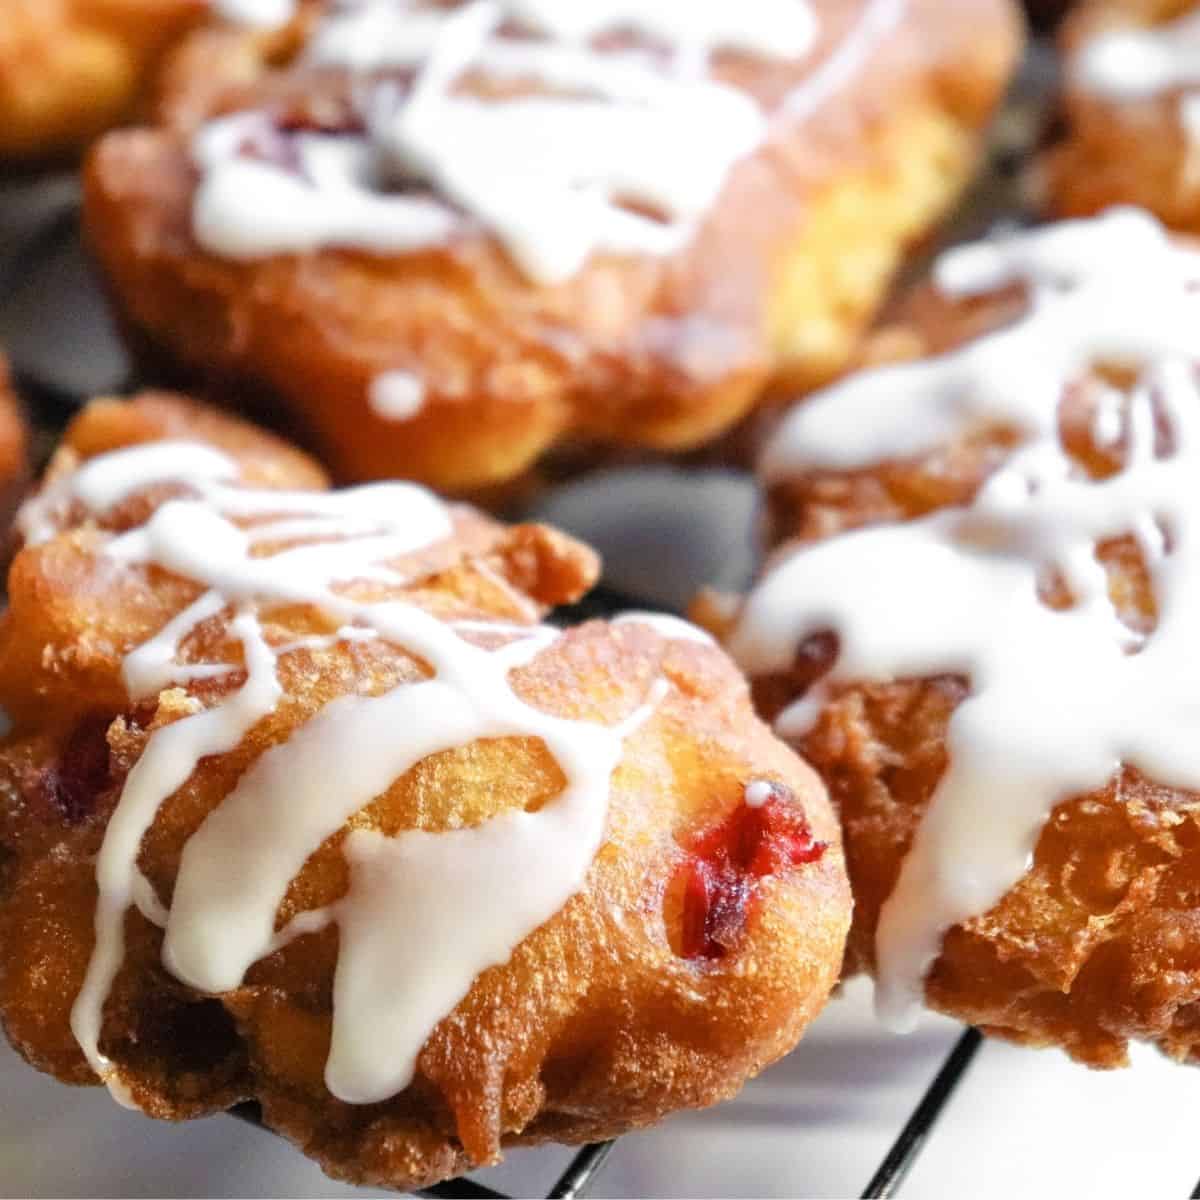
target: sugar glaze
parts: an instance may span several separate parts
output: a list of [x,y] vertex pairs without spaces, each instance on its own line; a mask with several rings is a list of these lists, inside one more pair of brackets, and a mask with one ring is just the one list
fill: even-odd
[[218,17],[229,22],[252,27],[268,29],[281,26],[291,19],[296,10],[296,0],[211,0],[213,10]]
[[[595,0],[566,4],[541,0],[471,0],[446,9],[407,0],[365,0],[336,7],[313,34],[307,60],[361,71],[365,134],[290,134],[297,161],[279,162],[246,149],[245,112],[217,120],[199,133],[194,154],[203,174],[193,204],[193,230],[202,247],[227,258],[251,258],[337,246],[394,254],[449,243],[459,231],[482,227],[497,238],[519,269],[538,283],[566,282],[596,253],[668,255],[686,245],[713,206],[735,164],[765,143],[773,120],[749,94],[710,75],[711,55],[727,50],[774,59],[803,59],[817,44],[817,19],[807,0],[751,0],[731,7],[722,0]],[[783,103],[779,116],[802,120],[848,81],[899,20],[907,0],[864,0],[861,19],[842,45]],[[486,100],[458,86],[467,75],[505,83],[540,82],[539,92]],[[633,31],[656,48],[598,49],[591,42],[600,35]]]
[[1070,70],[1074,80],[1083,90],[1116,103],[1126,103],[1151,100],[1175,91],[1184,91],[1178,100],[1180,123],[1189,137],[1195,137],[1200,131],[1196,117],[1195,89],[1200,86],[1200,11],[1193,11],[1161,24],[1149,27],[1116,28],[1102,32],[1086,43],[1075,57]]
[[[29,543],[44,542],[80,512],[100,515],[144,487],[169,482],[184,494],[159,506],[142,526],[113,537],[101,552],[110,563],[127,569],[153,565],[197,584],[199,597],[124,659],[123,673],[131,699],[148,698],[193,679],[241,675],[242,683],[206,705],[192,696],[190,713],[152,733],[125,783],[98,856],[95,949],[72,1013],[72,1029],[90,1063],[119,1100],[133,1102],[117,1068],[99,1049],[104,1006],[124,956],[124,921],[130,906],[164,928],[163,963],[174,976],[204,994],[236,988],[251,965],[300,936],[336,922],[340,934],[327,1084],[333,1095],[352,1104],[382,1101],[409,1084],[423,1042],[487,967],[507,961],[514,948],[580,889],[604,834],[610,781],[627,736],[646,720],[668,686],[659,680],[643,705],[614,727],[556,717],[527,704],[511,688],[509,673],[549,647],[560,634],[544,625],[494,621],[443,622],[418,606],[396,599],[360,601],[348,585],[405,583],[389,562],[452,535],[451,514],[431,493],[410,484],[384,484],[331,493],[258,490],[237,484],[237,465],[211,446],[164,442],[101,455],[53,483],[26,506],[19,521]],[[476,826],[433,833],[414,830],[392,837],[357,828],[343,842],[351,880],[343,898],[276,931],[277,913],[292,880],[322,843],[424,757],[477,740],[510,736],[540,739],[564,773],[563,791],[535,812],[508,810]],[[231,752],[280,702],[279,660],[286,654],[339,642],[377,638],[391,642],[429,667],[429,676],[376,695],[343,695],[260,756],[186,843],[168,909],[137,866],[141,841],[166,799],[186,784],[203,757]],[[336,627],[334,633],[272,645],[262,619],[276,608],[312,604]],[[225,613],[236,650],[226,662],[185,662],[187,638],[201,623]]]
[[[829,630],[839,638],[839,658],[814,690],[779,716],[777,730],[794,738],[809,728],[832,689],[846,683],[960,674],[969,680],[969,694],[953,714],[946,737],[950,758],[881,916],[877,932],[878,1006],[887,1022],[904,1029],[914,1022],[926,976],[948,928],[992,907],[1027,871],[1040,831],[1057,802],[1105,785],[1124,763],[1165,785],[1200,790],[1200,624],[1200,383],[1200,255],[1179,248],[1150,216],[1120,209],[1098,218],[998,238],[942,257],[934,279],[949,293],[972,297],[1017,282],[1028,290],[1028,312],[1008,326],[931,360],[862,372],[796,408],[765,453],[762,472],[770,483],[818,468],[849,470],[921,454],[975,429],[1004,427],[1018,432],[1022,442],[969,503],[905,523],[868,527],[797,549],[768,572],[744,603],[729,644],[734,655],[751,674],[785,671],[805,638]],[[1114,417],[1109,395],[1096,412],[1105,441],[1123,449],[1123,468],[1102,482],[1085,477],[1059,442],[1056,413],[1065,388],[1096,365],[1121,366],[1137,379]],[[1117,617],[1095,545],[1120,535],[1134,538],[1152,578],[1158,622],[1149,635],[1137,634]],[[1046,570],[1058,571],[1073,598],[1071,608],[1055,612],[1037,598]]]
[[419,415],[425,406],[426,394],[425,383],[418,374],[402,369],[393,369],[373,378],[368,391],[368,406],[375,415],[389,421],[408,421]]

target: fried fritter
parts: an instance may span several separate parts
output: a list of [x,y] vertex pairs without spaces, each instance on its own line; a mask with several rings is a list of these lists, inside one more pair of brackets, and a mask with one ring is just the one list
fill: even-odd
[[166,48],[209,13],[209,0],[0,0],[0,157],[27,159],[77,152],[90,140],[120,121],[131,116]]
[[1190,595],[1200,560],[1194,525],[1200,260],[1189,247],[1174,246],[1150,218],[1131,210],[952,252],[871,348],[871,357],[897,365],[861,372],[797,408],[763,456],[775,554],[755,592],[737,608],[700,600],[696,616],[720,634],[751,676],[757,706],[822,774],[841,816],[856,908],[845,967],[876,974],[883,1013],[903,1024],[916,1000],[1017,1043],[1058,1046],[1091,1067],[1124,1065],[1129,1039],[1152,1041],[1178,1059],[1200,1059],[1196,1015],[1200,992],[1200,774],[1192,753],[1197,625]]
[[1200,5],[1193,0],[1083,0],[1070,14],[1061,33],[1065,78],[1063,106],[1065,134],[1046,157],[1042,177],[1050,210],[1057,216],[1093,215],[1116,203],[1143,206],[1176,230],[1200,233],[1200,174],[1196,171],[1200,146],[1200,62],[1196,48],[1200,34]]
[[[602,246],[574,273],[531,279],[484,220],[460,220],[447,240],[402,253],[341,246],[336,236],[302,253],[205,251],[192,220],[201,189],[191,139],[207,117],[259,111],[263,125],[238,151],[285,165],[314,133],[353,138],[381,124],[364,116],[364,89],[410,87],[410,60],[347,72],[310,30],[323,6],[307,7],[289,30],[268,41],[202,30],[168,68],[162,127],[112,135],[93,153],[86,177],[86,224],[135,347],[157,364],[216,382],[267,412],[280,410],[341,478],[405,476],[462,494],[518,476],[552,446],[572,439],[679,452],[711,441],[752,408],[773,376],[811,385],[842,367],[904,253],[957,196],[977,158],[981,133],[1019,52],[1020,16],[1011,0],[978,0],[947,6],[935,0],[817,0],[818,41],[809,53],[776,61],[723,50],[714,56],[713,75],[768,116],[766,140],[735,164],[681,246],[658,253],[617,253]],[[615,192],[613,225],[653,240],[673,231],[670,208],[695,172],[683,160],[659,195]],[[394,173],[373,196],[434,197],[457,222],[463,189],[411,177],[423,158],[384,148],[376,175]],[[544,253],[558,252],[557,209],[522,218],[544,202],[540,195],[498,216]],[[508,93],[543,95],[543,84],[483,75],[462,85],[501,106]],[[523,160],[489,166],[485,177],[522,180],[538,173]],[[684,123],[672,157],[716,139]],[[562,231],[566,239],[595,213],[583,204]],[[643,37],[637,64],[663,50]],[[619,30],[606,36],[618,55],[630,40]],[[448,131],[433,150],[458,144]]]
[[311,460],[264,434],[171,396],[149,393],[130,402],[96,401],[71,426],[41,492],[21,515],[26,542],[10,573],[10,609],[0,622],[0,698],[14,725],[0,749],[0,1014],[12,1043],[34,1065],[72,1083],[98,1081],[154,1116],[180,1120],[257,1099],[267,1121],[339,1179],[407,1190],[495,1160],[506,1145],[603,1138],[724,1097],[792,1046],[829,993],[841,964],[850,905],[836,822],[818,779],[753,713],[746,684],[726,657],[693,626],[641,616],[556,631],[539,623],[548,606],[575,600],[596,577],[596,559],[585,547],[543,526],[505,527],[404,483],[331,494]]

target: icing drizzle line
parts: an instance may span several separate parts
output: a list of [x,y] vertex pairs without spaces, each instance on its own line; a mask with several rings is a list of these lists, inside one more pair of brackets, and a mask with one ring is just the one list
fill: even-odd
[[[805,638],[831,630],[840,639],[838,661],[813,692],[780,714],[776,727],[787,736],[801,735],[838,684],[961,674],[971,690],[953,714],[946,737],[950,758],[878,922],[878,1008],[889,1024],[911,1027],[945,930],[994,905],[1027,871],[1041,828],[1057,802],[1106,785],[1123,763],[1164,784],[1200,791],[1200,700],[1195,683],[1200,671],[1200,385],[1197,374],[1200,321],[1200,255],[1179,248],[1149,215],[1116,209],[1095,220],[1065,223],[952,251],[938,263],[934,280],[950,295],[982,295],[1016,282],[1028,289],[1028,312],[1014,323],[936,359],[862,372],[796,408],[765,453],[761,470],[769,483],[815,469],[854,469],[920,454],[974,429],[1006,427],[1024,439],[969,503],[905,523],[867,527],[798,549],[769,571],[745,602],[728,646],[745,669],[757,674],[787,670]],[[1058,440],[1058,407],[1065,390],[1094,367],[1115,365],[1135,373],[1128,396],[1109,388],[1095,412],[1095,441],[1124,451],[1122,469],[1101,481],[1085,477]],[[1122,535],[1134,538],[1154,586],[1158,622],[1149,634],[1138,634],[1118,618],[1096,544]],[[1048,571],[1057,573],[1071,594],[1071,607],[1056,612],[1037,596]]]
[[1200,136],[1200,102],[1194,92],[1200,84],[1200,12],[1188,12],[1172,20],[1153,27],[1120,27],[1104,31],[1088,41],[1075,56],[1071,69],[1072,77],[1083,90],[1119,103],[1150,100],[1176,90],[1184,90],[1178,101],[1179,119],[1188,135]]
[[[201,595],[123,661],[130,697],[143,699],[189,679],[242,673],[237,689],[153,733],[127,778],[99,853],[95,948],[72,1014],[72,1029],[92,1066],[119,1100],[133,1102],[118,1070],[99,1048],[104,1005],[124,955],[124,920],[131,905],[164,929],[163,962],[173,975],[203,993],[235,989],[251,965],[302,934],[336,923],[339,930],[332,1037],[325,1079],[332,1094],[349,1103],[380,1102],[408,1085],[422,1044],[485,968],[507,961],[515,946],[578,892],[604,835],[610,781],[626,737],[648,717],[668,685],[660,680],[645,704],[615,727],[555,717],[525,703],[510,687],[509,672],[535,658],[560,635],[546,626],[474,620],[448,624],[409,602],[356,600],[347,584],[404,584],[388,561],[451,536],[449,511],[426,490],[407,484],[384,484],[331,493],[257,490],[237,485],[237,464],[209,445],[164,442],[101,455],[52,485],[24,508],[19,524],[30,544],[47,540],[79,509],[98,515],[147,486],[171,481],[188,494],[160,505],[143,526],[114,537],[102,552],[113,563],[153,565],[199,584]],[[537,811],[508,810],[476,826],[434,833],[413,830],[391,837],[357,828],[343,842],[351,879],[345,896],[321,911],[304,912],[278,933],[275,919],[289,885],[318,846],[423,758],[476,740],[510,736],[540,739],[564,773],[564,790]],[[168,910],[137,866],[140,844],[162,804],[191,777],[202,757],[231,752],[280,701],[279,658],[305,646],[372,637],[388,640],[428,666],[430,676],[375,696],[347,695],[331,702],[284,741],[264,752],[186,843]],[[260,618],[273,608],[310,604],[341,626],[333,636],[272,646]],[[200,623],[225,612],[242,661],[181,663],[182,643]]]
[[296,9],[296,0],[211,0],[212,10],[218,17],[229,22],[255,28],[269,29],[282,26],[294,16]]
[[[712,54],[723,49],[774,59],[803,59],[815,46],[818,22],[807,0],[687,0],[577,0],[470,0],[448,8],[405,0],[362,0],[336,7],[316,31],[306,53],[309,62],[345,66],[364,75],[360,89],[366,127],[364,134],[289,133],[286,161],[255,151],[250,129],[270,123],[266,114],[241,113],[212,122],[195,138],[194,155],[203,175],[193,203],[193,230],[202,247],[227,258],[250,258],[339,246],[394,254],[446,243],[462,228],[478,225],[495,235],[518,267],[538,283],[561,283],[574,275],[594,252],[668,254],[686,245],[715,202],[732,167],[768,139],[770,121],[750,94],[709,75]],[[841,86],[899,19],[907,0],[864,0],[863,17],[841,47],[781,105],[781,115],[800,120]],[[486,100],[459,87],[467,75],[509,84],[537,80],[545,90]],[[626,31],[649,40],[647,48],[597,48],[594,38]]]

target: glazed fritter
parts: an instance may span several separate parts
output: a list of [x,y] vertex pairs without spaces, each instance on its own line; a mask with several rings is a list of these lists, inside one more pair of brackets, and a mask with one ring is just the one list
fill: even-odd
[[408,1190],[496,1160],[506,1145],[599,1139],[726,1096],[793,1045],[829,994],[841,962],[851,906],[836,823],[819,780],[753,713],[747,686],[727,657],[691,625],[640,615],[558,631],[540,623],[548,607],[578,599],[598,570],[587,548],[543,526],[504,527],[406,483],[330,492],[310,459],[253,428],[166,394],[94,403],[72,424],[40,493],[26,505],[0,636],[0,699],[13,724],[0,749],[0,1014],[11,1042],[32,1064],[70,1083],[98,1082],[153,1116],[182,1120],[256,1099],[267,1122],[341,1179]]
[[962,248],[945,256],[895,327],[879,333],[871,354],[898,363],[861,372],[795,408],[764,453],[760,470],[771,491],[773,558],[756,590],[732,611],[710,601],[697,609],[750,673],[758,708],[819,770],[840,812],[856,905],[846,969],[875,973],[881,1012],[902,1027],[920,1002],[1016,1042],[1058,1046],[1092,1067],[1124,1064],[1129,1039],[1150,1040],[1181,1060],[1200,1056],[1195,1015],[1200,992],[1200,766],[1194,751],[1199,553],[1194,482],[1200,443],[1198,256],[1133,209]]
[[[510,5],[515,15],[480,42],[477,27],[494,7],[371,6],[330,16],[323,5],[304,6],[291,27],[270,37],[201,31],[168,68],[161,126],[112,135],[92,155],[86,177],[86,226],[135,348],[158,369],[220,384],[216,390],[281,417],[344,479],[411,477],[451,492],[471,492],[518,476],[555,445],[575,441],[680,452],[709,442],[745,414],[777,377],[809,385],[843,366],[907,247],[927,231],[963,187],[1020,47],[1020,16],[1011,0],[976,0],[947,7],[938,0],[814,0],[810,6],[761,0],[732,18],[713,9],[707,39],[672,41],[678,8],[646,4],[634,20],[621,5],[588,43],[566,37],[554,6]],[[431,20],[464,32],[429,34]]]
[[98,134],[132,115],[167,47],[210,13],[208,0],[0,0],[0,159],[34,159],[77,152]]

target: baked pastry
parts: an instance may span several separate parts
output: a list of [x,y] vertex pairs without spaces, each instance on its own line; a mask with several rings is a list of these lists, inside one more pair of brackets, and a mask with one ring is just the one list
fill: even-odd
[[1042,174],[1050,209],[1062,216],[1095,214],[1116,203],[1143,206],[1175,229],[1200,232],[1200,4],[1192,0],[1085,0],[1076,7],[1063,27],[1065,135],[1047,156]]
[[1200,870],[1200,745],[1195,736],[1200,536],[1200,255],[1139,210],[1120,211],[1007,236],[949,252],[886,345],[908,361],[852,375],[791,412],[761,459],[781,543],[756,589],[722,619],[710,603],[708,619],[749,674],[760,709],[822,774],[839,809],[856,905],[846,967],[875,973],[880,1010],[903,1028],[921,1002],[1020,1043],[1059,1046],[1093,1067],[1124,1064],[1129,1038],[1152,1041],[1177,1058],[1200,1058],[1195,1002],[1200,984],[1196,899]]
[[75,152],[101,132],[134,113],[166,49],[206,18],[223,18],[251,28],[287,17],[291,7],[287,0],[0,0],[0,157],[26,159]]
[[745,683],[709,638],[683,621],[640,615],[558,631],[540,623],[547,606],[578,597],[597,572],[590,550],[543,526],[504,527],[407,483],[330,493],[310,459],[244,424],[159,393],[95,403],[74,422],[41,490],[19,517],[26,543],[10,571],[10,608],[0,621],[0,697],[13,728],[0,747],[0,1013],[11,1041],[31,1063],[71,1083],[105,1082],[117,1097],[161,1118],[195,1117],[247,1099],[335,1177],[411,1189],[498,1159],[502,1145],[599,1139],[726,1096],[793,1045],[834,986],[851,908],[835,819],[816,776],[754,716]]
[[203,33],[169,70],[164,126],[110,135],[91,157],[86,176],[86,228],[135,344],[163,362],[277,403],[340,478],[407,477],[460,493],[511,479],[566,437],[680,451],[708,441],[745,414],[775,371],[821,379],[842,365],[905,248],[955,197],[976,158],[980,132],[1004,86],[1018,49],[1020,19],[1013,1],[763,0],[740,6],[604,3],[586,8],[515,0],[437,5],[378,0],[353,7],[306,6],[286,32],[268,42]]

